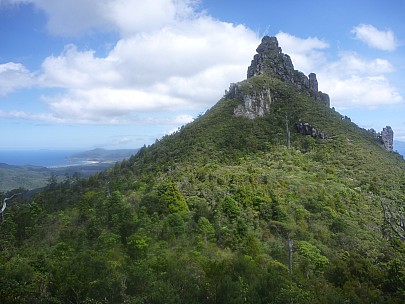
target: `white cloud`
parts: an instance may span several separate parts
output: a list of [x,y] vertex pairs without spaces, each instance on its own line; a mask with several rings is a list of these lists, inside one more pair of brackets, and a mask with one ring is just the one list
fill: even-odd
[[331,97],[332,106],[342,109],[353,108],[366,108],[371,109],[383,106],[397,104],[403,102],[403,98],[399,93],[397,89],[390,84],[386,77],[382,76],[361,76],[353,75],[349,77],[338,77],[338,75],[325,75],[322,79],[322,85]]
[[[48,14],[48,28],[50,32],[63,35],[76,35],[94,31],[117,31],[121,36],[106,56],[98,56],[92,49],[80,50],[76,45],[68,45],[58,56],[50,56],[44,59],[41,72],[35,78],[36,84],[46,88],[61,88],[59,94],[43,96],[50,113],[41,115],[22,112],[3,112],[2,115],[20,116],[26,119],[41,119],[48,122],[98,124],[133,123],[137,121],[153,121],[149,117],[167,115],[160,119],[160,123],[177,122],[176,116],[192,111],[201,112],[221,98],[229,83],[246,79],[246,70],[260,41],[255,33],[246,27],[218,21],[196,10],[196,0],[155,0],[152,5],[150,0],[82,0],[60,1],[34,0],[9,0],[8,3],[33,3]],[[403,98],[388,80],[387,73],[394,71],[392,64],[385,58],[365,59],[355,52],[340,53],[338,60],[331,61],[326,53],[330,43],[316,37],[300,38],[280,31],[276,36],[283,51],[291,56],[295,68],[306,73],[317,72],[320,88],[330,94],[333,107],[373,107],[402,102]],[[35,77],[21,64],[10,63],[0,66],[0,95],[9,93],[16,89],[33,85]],[[389,45],[389,32],[377,31],[380,43],[385,39],[384,45]],[[361,25],[355,33],[361,33]]]
[[394,71],[394,68],[388,60],[380,58],[369,60],[364,59],[358,54],[354,52],[341,52],[339,61],[329,63],[326,69],[335,74],[344,75],[352,75],[356,74],[369,75],[379,75],[392,72]]
[[321,50],[329,48],[329,44],[315,37],[311,37],[304,39],[283,32],[279,32],[276,36],[279,42],[279,44],[282,48],[283,52],[291,56],[295,69],[308,73],[312,72],[325,63],[327,59],[326,59],[325,55]]
[[68,94],[64,95],[49,97],[43,97],[56,117],[60,117],[65,122],[90,123],[112,124],[123,123],[129,123],[134,114],[141,112],[158,111],[170,111],[172,107],[179,107],[186,108],[188,105],[182,100],[169,95],[157,94],[135,90],[100,88],[95,89],[71,90]]
[[388,73],[394,72],[394,68],[388,60],[379,58],[369,60],[362,58],[359,54],[352,52],[340,53],[339,60],[329,63],[319,70],[318,77],[320,88],[331,96],[331,105],[337,108],[376,108],[382,106],[398,104],[403,102],[403,98],[396,87],[391,84],[387,76]]
[[111,85],[116,85],[122,81],[123,81],[119,72],[115,70],[114,65],[116,62],[111,58],[97,58],[94,51],[78,51],[76,46],[72,45],[68,45],[62,53],[58,56],[51,56],[45,59],[42,65],[42,73],[39,77],[39,81],[43,86],[54,87],[60,87],[70,89],[81,89],[92,88],[95,86],[103,87]]
[[22,88],[30,87],[33,83],[33,76],[21,63],[7,62],[9,63],[0,64],[0,96],[3,96],[16,90]]
[[20,119],[37,121],[53,123],[62,123],[65,122],[51,113],[35,113],[23,111],[5,111],[0,109],[0,117],[13,118]]
[[397,40],[394,34],[391,30],[379,30],[373,26],[369,24],[360,24],[352,29],[351,33],[355,34],[355,38],[365,43],[370,47],[386,51],[393,51],[397,48],[398,44]]
[[183,1],[174,2],[169,0],[156,0],[152,1],[148,0],[138,0],[134,1],[122,0],[118,0],[114,1],[107,1],[103,7],[104,17],[122,33],[135,33],[161,29],[161,28],[171,24],[178,16],[185,12],[183,9],[187,2]]
[[[200,112],[211,106],[222,97],[230,82],[238,81],[246,77],[246,69],[259,42],[258,38],[254,32],[241,25],[236,25],[216,20],[197,10],[198,0],[81,0],[59,1],[37,0],[7,0],[8,4],[31,3],[48,15],[48,31],[60,35],[79,35],[93,32],[116,31],[121,37],[106,56],[97,56],[94,50],[80,50],[76,45],[67,45],[60,55],[46,57],[42,64],[42,70],[36,78],[36,85],[46,88],[55,88],[59,90],[58,94],[42,96],[42,99],[49,108],[49,113],[43,116],[44,120],[65,123],[96,123],[105,124],[134,123],[134,121],[148,121],[152,115],[165,113],[167,117],[159,118],[163,124],[181,123],[190,119],[180,113],[190,113],[190,109]],[[28,119],[40,116],[22,112],[21,117]],[[175,118],[172,117],[175,110],[179,116]]]
[[157,31],[133,35],[119,40],[109,54],[104,57],[97,57],[93,51],[80,51],[73,45],[67,46],[59,56],[51,56],[45,59],[42,66],[43,73],[39,78],[42,86],[65,88],[65,94],[44,97],[54,115],[66,121],[75,120],[82,123],[126,123],[138,112],[183,111],[189,109],[206,109],[220,99],[230,82],[238,81],[246,77],[247,64],[251,59],[258,42],[256,35],[245,27],[217,21],[207,16],[201,16],[191,20],[183,20]]
[[21,4],[31,3],[46,13],[48,17],[47,29],[51,34],[73,36],[94,31],[116,31],[123,35],[125,35],[154,30],[158,30],[177,21],[193,17],[195,13],[195,6],[200,1],[196,0],[100,0],[78,0],[60,1],[38,0],[1,0],[0,5]]

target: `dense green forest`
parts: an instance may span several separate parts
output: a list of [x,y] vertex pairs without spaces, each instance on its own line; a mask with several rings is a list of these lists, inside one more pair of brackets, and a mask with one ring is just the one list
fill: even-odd
[[[245,89],[255,91],[270,88],[277,93],[277,101],[271,105],[270,115],[254,119],[233,116],[233,111],[240,101],[223,98],[211,109],[173,134],[164,137],[113,168],[84,180],[66,179],[63,183],[51,182],[45,190],[29,198],[19,195],[10,200],[0,223],[0,303],[402,303],[405,296],[405,244],[399,219],[403,218],[405,195],[405,162],[399,154],[387,152],[370,134],[322,103],[300,93],[292,85],[262,74],[244,81]],[[310,124],[328,135],[325,140],[296,132],[295,125],[300,120]],[[286,122],[290,129],[290,149],[287,142]],[[2,194],[2,198],[9,197],[17,191]]]

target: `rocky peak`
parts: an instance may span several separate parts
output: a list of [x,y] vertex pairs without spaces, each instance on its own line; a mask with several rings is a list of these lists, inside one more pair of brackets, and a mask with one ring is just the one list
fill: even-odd
[[261,43],[256,50],[257,54],[254,57],[247,71],[247,79],[262,74],[268,74],[276,77],[284,81],[292,84],[300,91],[312,97],[316,100],[322,100],[329,108],[330,104],[330,99],[328,95],[319,91],[318,90],[318,82],[315,73],[311,73],[307,76],[303,73],[297,70],[295,70],[293,64],[289,55],[283,53],[276,37],[264,36]]
[[276,37],[264,36],[261,43],[256,50],[258,54],[254,55],[254,57],[248,69],[247,74],[247,78],[249,78],[265,73],[281,78],[284,81],[290,82],[293,80],[294,68],[291,58],[287,55],[282,53],[281,47],[279,47],[278,42]]
[[308,75],[309,81],[309,89],[315,92],[318,92],[318,82],[316,76],[316,74],[315,73],[311,73]]
[[390,126],[386,126],[382,131],[377,133],[374,129],[370,129],[368,130],[381,144],[387,151],[392,152],[393,152],[393,143],[394,133],[391,127]]

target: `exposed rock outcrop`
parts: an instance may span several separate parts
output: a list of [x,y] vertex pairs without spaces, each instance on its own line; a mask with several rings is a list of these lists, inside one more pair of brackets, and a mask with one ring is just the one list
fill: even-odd
[[386,128],[383,128],[382,132],[381,133],[381,141],[382,141],[384,146],[389,152],[393,152],[393,140],[394,134],[392,129],[390,126],[386,126]]
[[282,49],[280,48],[276,37],[265,36],[257,49],[256,48],[257,53],[254,57],[247,71],[247,79],[261,74],[268,74],[279,78],[284,81],[292,84],[300,91],[312,97],[316,100],[320,100],[330,108],[330,100],[328,95],[318,90],[318,82],[315,74],[311,73],[308,77],[300,71],[294,69],[293,64],[289,55],[282,53]]
[[300,121],[296,124],[296,128],[299,133],[306,135],[310,135],[315,138],[326,139],[329,137],[328,134],[325,133],[318,130],[314,127],[309,124],[310,123],[305,123],[301,121]]
[[315,92],[318,92],[318,82],[316,76],[316,74],[315,73],[311,73],[308,75],[309,83],[309,89]]
[[227,98],[233,99],[237,99],[242,101],[234,110],[234,115],[246,117],[252,119],[259,117],[263,117],[269,113],[271,104],[274,100],[274,94],[269,88],[262,91],[256,92],[253,94],[247,94],[242,92],[241,85],[237,83],[238,84],[231,84],[229,90],[226,94]]
[[391,127],[390,126],[386,126],[382,131],[377,133],[374,129],[370,129],[368,130],[381,144],[387,151],[392,152],[393,152],[393,143],[394,133]]

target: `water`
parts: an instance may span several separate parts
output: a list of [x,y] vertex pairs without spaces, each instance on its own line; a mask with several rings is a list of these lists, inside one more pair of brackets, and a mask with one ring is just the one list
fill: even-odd
[[30,165],[48,167],[60,167],[62,166],[75,165],[66,158],[73,154],[77,153],[82,151],[72,150],[19,150],[15,151],[11,150],[0,150],[0,163],[5,163],[9,165]]
[[405,142],[401,141],[394,141],[394,151],[396,151],[400,154],[405,157]]

